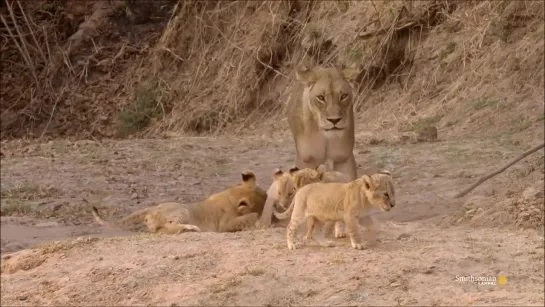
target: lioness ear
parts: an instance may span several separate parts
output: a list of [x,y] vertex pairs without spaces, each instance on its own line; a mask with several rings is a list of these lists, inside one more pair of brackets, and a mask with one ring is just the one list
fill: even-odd
[[279,168],[277,168],[273,174],[273,179],[275,179],[275,180],[279,178],[283,175],[283,171]]
[[302,83],[306,86],[310,86],[312,84],[316,82],[316,75],[312,69],[308,68],[308,65],[304,64],[298,65],[295,71],[296,80]]
[[255,186],[256,184],[256,178],[255,174],[252,171],[246,170],[241,173],[242,177],[242,183],[245,184],[252,186]]
[[290,175],[294,175],[292,174],[296,172],[300,170],[299,169],[298,167],[294,167],[290,169],[289,172]]

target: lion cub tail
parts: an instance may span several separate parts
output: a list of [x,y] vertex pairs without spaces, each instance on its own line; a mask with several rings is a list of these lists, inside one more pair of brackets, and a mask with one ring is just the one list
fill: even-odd
[[127,229],[127,226],[133,225],[144,222],[144,217],[148,214],[151,209],[150,208],[146,208],[133,213],[130,215],[118,221],[114,222],[107,221],[102,218],[99,213],[97,208],[93,205],[92,210],[93,216],[98,223],[104,226],[115,228]]
[[279,213],[274,209],[273,208],[273,212],[276,218],[281,220],[286,219],[290,216],[294,208],[295,202],[295,197],[294,197],[291,202],[289,207],[284,212],[280,213]]

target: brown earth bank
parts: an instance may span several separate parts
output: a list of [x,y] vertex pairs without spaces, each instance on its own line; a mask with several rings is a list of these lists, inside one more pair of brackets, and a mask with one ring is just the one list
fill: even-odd
[[[540,150],[487,181],[459,200],[452,197],[482,176],[544,140],[544,1],[157,1],[2,1],[0,8],[1,60],[0,101],[1,123],[1,305],[268,305],[504,305],[544,306],[544,151]],[[188,233],[177,235],[153,235],[108,229],[94,223],[90,208],[95,205],[110,218],[119,218],[137,210],[163,201],[194,202],[239,181],[241,170],[253,170],[262,189],[270,186],[274,169],[294,166],[294,143],[288,131],[283,107],[293,83],[293,68],[303,60],[323,65],[359,65],[362,71],[357,81],[355,154],[359,174],[389,169],[395,178],[397,206],[390,213],[373,212],[381,226],[378,245],[362,251],[351,249],[348,239],[337,239],[337,247],[325,248],[312,243],[294,251],[287,250],[284,228],[229,233]],[[468,275],[475,277],[507,277],[507,283],[485,285],[459,279]],[[419,141],[419,133],[436,126],[438,141]]]
[[358,121],[368,132],[391,131],[395,133],[417,131],[430,124],[445,129],[445,135],[454,138],[481,135],[494,137],[514,133],[543,125],[544,49],[544,1],[249,1],[51,1],[45,2],[8,0],[0,8],[1,57],[2,73],[0,92],[1,138],[28,137],[69,137],[73,139],[97,139],[115,137],[161,137],[168,133],[189,134],[261,134],[270,135],[286,126],[283,115],[284,105],[293,81],[293,68],[303,61],[324,65],[357,65],[362,69],[357,82],[358,97],[355,105]]

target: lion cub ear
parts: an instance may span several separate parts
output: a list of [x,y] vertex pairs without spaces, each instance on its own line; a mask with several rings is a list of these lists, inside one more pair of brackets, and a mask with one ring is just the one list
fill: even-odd
[[363,186],[366,190],[370,190],[375,188],[375,185],[372,178],[368,175],[363,175],[360,179],[363,185]]
[[294,167],[289,170],[289,174],[292,175],[296,172],[300,170],[299,169],[298,167]]
[[325,164],[320,164],[319,166],[314,169],[320,173],[325,173],[327,170],[327,165]]
[[251,209],[250,208],[250,203],[248,199],[246,198],[241,198],[238,202],[237,207],[237,211],[242,215],[250,213]]
[[316,76],[315,72],[311,69],[310,69],[308,64],[301,64],[295,68],[295,74],[296,80],[302,83],[306,86],[310,86],[312,84],[316,82]]
[[392,176],[391,172],[387,170],[382,170],[377,173],[387,175],[389,176]]
[[255,174],[252,171],[246,170],[241,173],[242,179],[242,184],[248,185],[254,187],[252,186],[256,186],[256,178]]
[[284,174],[282,170],[279,168],[277,168],[273,174],[273,179],[275,180],[279,178]]

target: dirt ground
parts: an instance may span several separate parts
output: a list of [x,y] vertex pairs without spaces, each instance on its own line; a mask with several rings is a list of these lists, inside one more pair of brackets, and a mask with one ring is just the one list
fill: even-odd
[[[183,138],[165,140],[81,141],[52,141],[45,143],[15,141],[2,143],[2,255],[1,297],[4,305],[224,305],[508,305],[542,306],[544,302],[543,228],[520,229],[517,214],[488,219],[481,213],[509,198],[518,206],[520,197],[537,204],[531,216],[543,216],[543,151],[538,152],[483,184],[464,198],[455,201],[451,197],[485,173],[501,165],[535,144],[516,136],[500,139],[447,140],[428,143],[416,143],[391,139],[376,145],[364,135],[358,135],[355,151],[360,173],[389,168],[394,173],[397,205],[390,213],[373,212],[381,227],[378,245],[362,251],[351,249],[348,239],[338,239],[336,247],[327,248],[311,243],[295,251],[287,250],[284,229],[276,228],[224,234],[212,233],[188,233],[177,235],[137,234],[107,229],[94,223],[89,208],[94,204],[111,217],[120,217],[134,210],[163,201],[193,202],[239,181],[240,171],[250,169],[256,173],[259,185],[266,189],[271,184],[274,167],[289,168],[293,162],[292,140],[286,136],[277,139]],[[468,275],[476,277],[507,276],[507,284],[487,285],[456,279]]]

